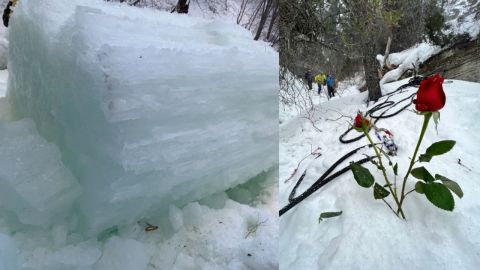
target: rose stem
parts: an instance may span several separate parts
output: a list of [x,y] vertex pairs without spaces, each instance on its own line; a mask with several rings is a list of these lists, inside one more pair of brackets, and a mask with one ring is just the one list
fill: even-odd
[[389,189],[398,207],[400,213],[403,219],[405,219],[404,213],[403,212],[400,207],[400,204],[397,197],[396,193],[393,191],[392,186],[386,174],[385,168],[383,165],[381,156],[377,148],[373,142],[368,132],[368,130],[365,126],[363,129],[363,130],[367,138],[373,147],[377,157],[378,157],[381,169],[386,182]]
[[415,162],[416,156],[425,133],[430,119],[433,113],[429,112],[424,115],[424,120],[422,128],[419,139],[416,146],[412,159],[411,159],[409,167],[403,181],[401,195],[400,203],[399,208],[403,203],[405,196],[404,194],[406,185],[406,181],[408,177]]

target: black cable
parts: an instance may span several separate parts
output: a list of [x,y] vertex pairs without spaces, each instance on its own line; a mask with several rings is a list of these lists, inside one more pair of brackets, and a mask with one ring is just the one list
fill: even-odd
[[[306,169],[294,187],[289,195],[289,203],[284,207],[280,211],[280,216],[299,203],[312,194],[320,188],[331,181],[335,178],[350,170],[350,165],[343,168],[331,175],[330,174],[338,165],[353,155],[361,149],[367,147],[371,147],[371,145],[364,145],[353,150],[349,152],[336,161],[321,177],[306,190],[303,193],[296,197],[294,197],[297,189],[300,185],[306,175]],[[362,164],[376,157],[369,157],[356,161],[357,164]]]
[[[290,193],[288,200],[290,202],[279,211],[279,215],[281,216],[302,201],[319,189],[337,177],[350,170],[350,166],[346,166],[333,174],[329,176],[330,173],[341,163],[364,147],[371,147],[371,145],[364,145],[353,150],[338,159],[321,177],[299,196],[295,197],[296,191],[302,182],[306,175],[306,169],[303,173]],[[374,123],[378,122],[381,119],[392,117],[403,111],[412,104],[413,97],[417,94],[415,93],[397,102],[389,101],[390,97],[398,93],[407,87],[419,85],[424,78],[425,77],[415,76],[406,84],[402,85],[392,92],[386,95],[387,99],[383,102],[376,105],[367,111],[365,115],[374,119]],[[351,127],[339,137],[340,142],[345,144],[360,140],[361,138],[365,136],[364,134],[351,139],[343,139],[353,128]],[[410,102],[398,110],[390,114],[386,115],[384,114],[388,111],[409,98]],[[367,157],[353,162],[357,164],[362,164],[367,162],[376,157],[367,156]],[[377,116],[373,115],[375,112],[388,107],[390,107]]]
[[[386,95],[387,99],[383,102],[377,104],[366,112],[364,116],[374,119],[373,123],[376,124],[379,120],[395,116],[409,107],[416,93],[414,93],[407,97],[401,100],[396,102],[392,101],[389,101],[390,97],[397,94],[405,88],[417,85],[424,79],[418,76],[413,78],[406,84],[402,85],[392,92]],[[365,134],[361,134],[358,136],[351,139],[343,139],[349,132],[354,129],[350,126],[339,138],[340,142],[346,144],[354,142],[359,140],[365,136]],[[407,104],[391,114],[385,115],[388,111],[399,104],[408,99],[411,99]],[[390,107],[380,114],[381,115],[375,116],[374,114],[375,112],[388,107]]]

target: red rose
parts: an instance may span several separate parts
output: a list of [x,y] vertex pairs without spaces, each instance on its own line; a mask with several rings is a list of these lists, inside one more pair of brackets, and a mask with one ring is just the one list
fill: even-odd
[[416,110],[424,112],[425,111],[437,111],[443,108],[446,101],[446,97],[442,85],[444,78],[437,73],[433,76],[421,81],[420,86],[417,92],[416,98],[413,102],[416,106],[415,105]]
[[354,126],[359,129],[362,129],[362,121],[368,128],[369,124],[369,120],[365,119],[359,112],[355,118],[354,122]]

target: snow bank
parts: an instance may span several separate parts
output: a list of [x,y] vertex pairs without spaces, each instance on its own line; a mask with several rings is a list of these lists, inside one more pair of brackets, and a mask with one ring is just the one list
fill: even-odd
[[181,205],[242,183],[276,164],[278,157],[277,124],[278,54],[264,43],[252,41],[250,33],[239,26],[162,12],[108,4],[101,1],[24,1],[19,2],[10,26],[11,58],[8,97],[12,100],[17,116],[33,118],[41,134],[58,145],[64,162],[82,186],[83,192],[77,203],[80,211],[81,223],[85,231],[95,233],[115,225],[132,223],[173,203]]
[[[430,171],[445,175],[458,182],[465,194],[462,199],[455,198],[455,208],[453,212],[446,212],[435,207],[423,196],[414,192],[406,199],[404,208],[408,222],[400,221],[382,202],[373,200],[372,190],[360,188],[349,171],[320,189],[281,217],[279,243],[281,269],[365,269],[415,269],[476,270],[479,264],[480,244],[480,202],[478,195],[480,191],[480,166],[478,160],[480,149],[478,142],[480,129],[479,84],[456,80],[450,81],[447,77],[444,86],[447,99],[445,107],[441,111],[441,118],[437,133],[431,123],[420,148],[420,154],[433,142],[449,139],[458,141],[452,151],[426,165]],[[297,191],[298,195],[314,182],[339,158],[353,149],[367,143],[366,138],[351,144],[342,144],[337,140],[352,120],[342,116],[354,116],[358,110],[366,111],[365,101],[367,92],[324,103],[316,108],[319,120],[316,124],[324,131],[319,133],[306,119],[296,118],[280,128],[280,181],[279,194],[280,208],[287,204],[289,193],[302,173],[307,168],[307,174]],[[396,116],[378,121],[378,127],[390,129],[395,136],[395,142],[399,147],[398,156],[392,159],[393,164],[398,162],[399,177],[405,174],[421,128],[423,118],[410,111],[406,110]],[[284,184],[300,161],[318,147],[322,157],[309,156],[301,164],[294,178]],[[341,216],[318,222],[319,213],[328,211],[344,211]],[[400,94],[392,96],[389,100],[398,101],[412,94],[417,89],[412,87]],[[409,80],[408,79],[385,85],[385,91],[390,92]],[[382,179],[381,173],[368,165],[376,179]],[[371,151],[363,151],[351,159],[358,160]],[[411,190],[415,181],[410,180],[406,190]],[[347,166],[350,159],[340,165]],[[356,136],[352,132],[348,138]]]
[[[427,43],[420,43],[411,48],[408,49],[401,52],[395,53],[390,54],[387,62],[398,67],[388,72],[384,75],[380,81],[380,85],[382,86],[387,83],[392,82],[398,80],[402,76],[404,72],[410,69],[418,68],[419,65],[427,60],[432,56],[440,52],[441,48],[437,46]],[[377,55],[377,60],[382,68],[384,63],[384,56],[381,55]]]
[[[205,201],[189,203],[184,208],[171,207],[171,216],[165,223],[150,222],[160,226],[156,231],[146,232],[144,224],[136,223],[118,227],[118,229],[101,238],[86,238],[71,229],[69,224],[55,226],[49,229],[35,230],[18,230],[5,247],[14,251],[16,241],[19,250],[17,255],[18,269],[27,270],[65,270],[69,269],[114,270],[152,270],[159,269],[190,270],[205,269],[212,270],[235,269],[258,269],[273,270],[278,269],[278,212],[276,197],[268,198],[275,206],[275,212],[258,203],[254,207],[233,201],[224,193],[219,193]],[[2,253],[2,238],[0,233],[0,270],[2,262],[15,262],[12,253]],[[177,227],[174,235],[166,233],[175,223]],[[275,179],[270,178],[266,184],[273,185],[278,179],[275,171]],[[0,216],[0,231],[6,230],[2,221],[5,216]],[[4,270],[18,270],[14,266]],[[3,254],[9,259],[1,261]],[[221,205],[213,208],[214,204]]]

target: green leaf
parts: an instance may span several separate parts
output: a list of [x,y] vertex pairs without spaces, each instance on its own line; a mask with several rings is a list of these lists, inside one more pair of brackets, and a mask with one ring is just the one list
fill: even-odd
[[419,157],[419,161],[422,162],[430,162],[430,161],[432,158],[432,156],[427,154],[421,154]]
[[342,211],[338,211],[340,212],[324,212],[320,214],[319,219],[318,218],[319,224],[323,219],[327,218],[331,218],[333,217],[340,216],[342,213]]
[[386,197],[391,193],[388,191],[383,187],[377,183],[375,183],[374,188],[374,198],[377,199],[382,199]]
[[434,179],[441,180],[443,184],[453,192],[460,198],[462,198],[464,194],[461,188],[458,184],[458,183],[443,176],[438,174],[436,174]]
[[446,153],[451,150],[454,146],[456,142],[453,140],[444,140],[432,144],[430,147],[428,147],[425,154],[432,156],[441,155]]
[[419,181],[415,184],[415,190],[417,193],[424,194],[424,188],[425,184],[423,182]]
[[398,163],[396,163],[393,168],[394,174],[397,175],[398,175]]
[[439,208],[444,210],[451,211],[454,209],[455,204],[453,196],[449,190],[445,185],[434,182],[424,184],[423,189],[428,200],[433,204]]
[[417,167],[419,168],[415,168],[411,171],[411,175],[418,179],[424,180],[426,182],[432,182],[435,180],[431,174],[423,167]]
[[373,175],[369,172],[369,170],[365,168],[358,164],[352,162],[350,165],[352,171],[355,179],[360,186],[367,188],[371,187],[374,183],[374,179]]

